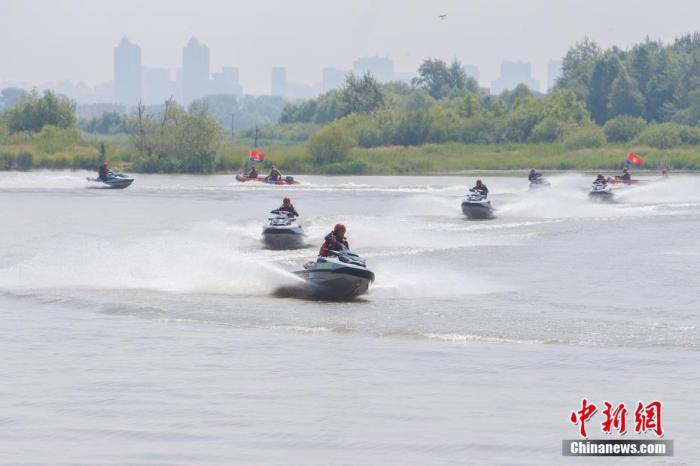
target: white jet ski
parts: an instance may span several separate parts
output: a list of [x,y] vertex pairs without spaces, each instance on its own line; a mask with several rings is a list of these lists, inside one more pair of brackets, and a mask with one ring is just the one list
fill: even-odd
[[330,251],[328,257],[319,256],[316,260],[305,264],[303,268],[292,272],[306,281],[309,295],[324,299],[343,300],[352,298],[363,294],[367,292],[370,284],[375,280],[375,274],[366,267],[366,261],[361,257],[347,250],[341,251]]
[[463,213],[470,219],[490,219],[494,218],[494,210],[490,202],[483,193],[478,190],[474,190],[472,189],[470,194],[464,199],[461,205]]
[[608,183],[598,182],[593,182],[593,183],[589,192],[589,196],[592,200],[607,201],[613,201],[614,195],[612,188]]
[[296,216],[284,211],[274,210],[270,212],[275,216],[268,218],[269,223],[263,227],[262,235],[262,239],[267,248],[276,250],[295,249],[304,247],[304,234],[302,226],[296,223]]

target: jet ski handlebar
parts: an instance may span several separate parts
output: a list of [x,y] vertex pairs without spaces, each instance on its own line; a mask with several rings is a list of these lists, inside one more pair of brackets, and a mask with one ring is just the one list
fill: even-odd
[[327,255],[337,257],[341,262],[348,263],[364,267],[366,267],[366,263],[365,259],[347,249],[343,249],[338,251],[334,250],[329,250]]

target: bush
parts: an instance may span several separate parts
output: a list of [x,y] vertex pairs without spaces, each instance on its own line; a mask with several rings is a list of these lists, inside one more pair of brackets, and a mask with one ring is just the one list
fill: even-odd
[[338,124],[331,124],[317,131],[308,141],[307,146],[315,162],[320,163],[336,163],[344,161],[348,154],[351,148],[355,147],[357,143],[349,130]]
[[537,124],[533,129],[529,139],[530,142],[539,143],[551,143],[560,140],[563,136],[565,131],[565,127],[563,123],[551,117],[547,117]]
[[31,169],[33,165],[33,154],[29,152],[25,151],[19,154],[16,158],[15,165],[16,169],[22,171],[27,171]]
[[63,129],[50,125],[45,125],[36,136],[35,139],[38,149],[43,152],[50,153],[55,153],[75,144],[81,142],[81,137],[79,131],[73,128]]
[[46,90],[41,98],[36,92],[33,92],[18,103],[15,107],[8,111],[8,126],[10,133],[23,132],[23,131],[36,132],[40,131],[44,126],[49,125],[61,128],[70,128],[75,126],[75,106],[74,102],[58,96],[51,91]]
[[340,175],[359,175],[366,174],[369,170],[369,166],[366,162],[362,161],[346,161],[348,162],[336,163],[330,164],[323,168],[322,172],[329,174]]
[[307,172],[311,171],[310,162],[312,161],[306,157],[296,156],[292,156],[286,158],[278,164],[283,172],[288,173],[300,173]]
[[495,143],[497,139],[497,127],[495,121],[491,119],[479,117],[475,117],[464,120],[460,129],[460,141],[466,144],[488,144]]
[[680,135],[682,143],[690,145],[696,145],[700,144],[700,128],[697,127],[683,126],[680,131]]
[[11,153],[0,153],[0,170],[4,170],[7,171],[12,170],[15,164],[15,155]]
[[575,130],[566,137],[564,143],[567,150],[574,150],[588,148],[595,148],[600,147],[606,144],[606,139],[605,134],[602,129],[596,126],[586,126]]
[[639,117],[634,117],[626,115],[622,115],[607,121],[603,128],[608,141],[614,143],[626,143],[635,139],[647,126],[645,120]]
[[681,145],[683,142],[681,136],[683,126],[672,123],[664,123],[648,126],[639,136],[638,141],[642,144],[648,145],[652,147],[661,149],[672,148]]

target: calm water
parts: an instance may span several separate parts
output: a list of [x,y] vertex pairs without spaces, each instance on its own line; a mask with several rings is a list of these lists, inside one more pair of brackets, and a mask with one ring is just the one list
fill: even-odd
[[[499,218],[486,222],[464,221],[459,202],[472,178],[380,177],[342,178],[302,177],[303,185],[288,187],[239,185],[229,176],[141,176],[125,191],[87,189],[82,172],[0,173],[0,464],[563,464],[560,441],[578,434],[567,418],[585,396],[600,405],[605,401],[663,400],[666,438],[676,441],[676,457],[644,464],[697,464],[700,460],[698,413],[700,409],[700,177],[684,176],[617,190],[618,204],[597,204],[587,200],[588,175],[553,176],[553,189],[532,193],[522,178],[486,177]],[[276,291],[296,282],[289,271],[314,256],[322,238],[339,220],[346,224],[351,247],[364,255],[378,278],[369,295],[353,303],[312,302],[285,297]],[[285,194],[293,198],[309,238],[309,248],[297,251],[261,251],[259,235],[267,210],[277,207]],[[620,464],[610,461],[577,459],[580,464]],[[600,438],[599,417],[588,428]]]

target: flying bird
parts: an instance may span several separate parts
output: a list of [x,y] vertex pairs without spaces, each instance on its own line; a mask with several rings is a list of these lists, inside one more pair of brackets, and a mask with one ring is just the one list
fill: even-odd
[[447,16],[447,14],[442,14],[438,15],[441,20],[444,20]]

